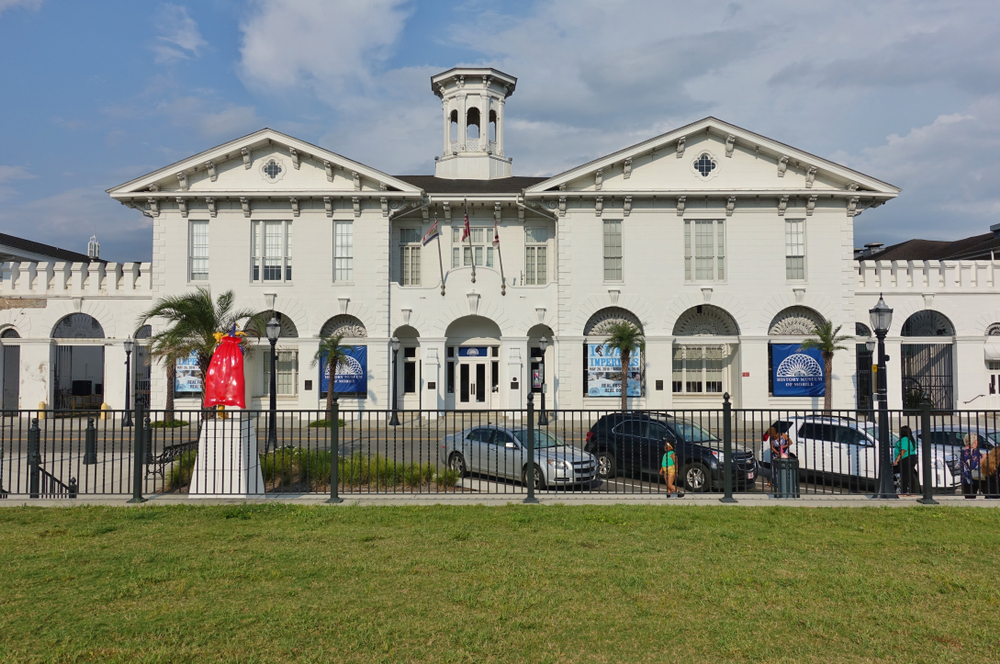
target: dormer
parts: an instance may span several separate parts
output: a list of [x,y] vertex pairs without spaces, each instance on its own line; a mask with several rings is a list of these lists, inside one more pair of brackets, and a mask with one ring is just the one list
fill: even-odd
[[443,118],[443,154],[437,160],[435,171],[437,177],[451,179],[473,179],[482,180],[509,177],[511,173],[511,160],[504,156],[503,141],[504,102],[514,91],[517,79],[492,68],[454,68],[431,78],[432,91],[442,100]]

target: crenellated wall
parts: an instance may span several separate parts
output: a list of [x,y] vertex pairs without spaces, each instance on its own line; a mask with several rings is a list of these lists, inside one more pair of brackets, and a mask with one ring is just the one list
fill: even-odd
[[43,262],[9,262],[2,265],[2,280],[0,284],[0,296],[95,296],[119,297],[124,296],[137,296],[152,297],[151,280],[152,272],[151,263],[121,263]]
[[920,293],[928,291],[995,290],[1000,288],[1000,260],[962,260],[958,261],[863,261],[858,264],[857,291],[902,292],[910,291]]

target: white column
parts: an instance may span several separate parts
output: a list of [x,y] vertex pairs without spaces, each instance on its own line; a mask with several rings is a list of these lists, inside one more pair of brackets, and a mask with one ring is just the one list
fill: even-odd
[[[526,399],[531,387],[527,368],[529,360],[528,337],[501,337],[501,365],[500,400],[501,408],[513,410],[527,409],[527,403]],[[513,388],[516,379],[517,389]],[[534,405],[539,408],[539,401]]]
[[[422,409],[427,410],[445,410],[447,389],[445,338],[420,337],[420,347],[423,358],[423,390]],[[428,413],[429,418],[435,416]]]
[[447,156],[451,154],[450,127],[450,119],[449,104],[447,100],[442,100],[444,122],[443,131],[443,150],[442,155]]
[[497,142],[496,154],[500,156],[504,156],[503,145],[503,111],[505,104],[505,100],[501,97],[498,101],[496,110],[497,114],[496,125],[496,144]]
[[482,150],[487,153],[489,152],[489,117],[491,101],[491,96],[485,92],[481,98],[483,100],[480,109],[480,139],[482,143]]
[[[901,337],[894,337],[885,339],[885,351],[889,358],[886,364],[887,374],[887,400],[889,409],[902,409],[901,354]],[[877,347],[873,359],[877,364]],[[878,404],[876,399],[874,408],[878,408]]]

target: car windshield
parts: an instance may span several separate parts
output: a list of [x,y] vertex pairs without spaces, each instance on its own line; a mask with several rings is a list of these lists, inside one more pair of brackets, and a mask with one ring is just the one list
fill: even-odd
[[[535,429],[534,444],[535,449],[551,448],[556,447],[565,446],[565,443],[559,438],[543,430]],[[521,429],[514,432],[519,441],[526,445],[527,437],[527,429]]]
[[[879,439],[879,431],[877,426],[870,423],[860,425],[863,430],[877,442]],[[891,443],[894,444],[899,441],[899,436],[890,431],[890,435]]]
[[720,439],[696,423],[685,421],[674,421],[673,426],[683,439],[688,442],[714,442]]

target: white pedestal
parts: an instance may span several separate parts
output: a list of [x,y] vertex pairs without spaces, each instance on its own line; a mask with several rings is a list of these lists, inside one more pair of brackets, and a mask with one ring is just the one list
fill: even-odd
[[226,411],[226,419],[214,419],[204,421],[200,432],[198,452],[189,490],[190,497],[246,497],[264,493],[264,485],[259,460],[255,427],[252,417],[244,411]]

